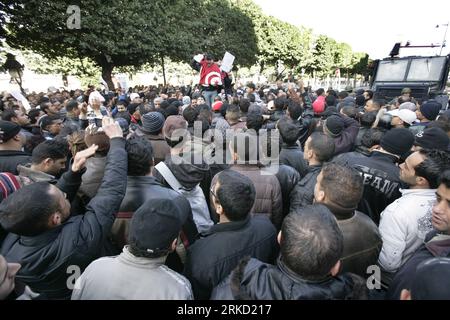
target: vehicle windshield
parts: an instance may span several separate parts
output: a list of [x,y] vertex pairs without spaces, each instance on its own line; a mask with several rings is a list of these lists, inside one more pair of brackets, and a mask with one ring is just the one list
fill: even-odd
[[[391,60],[381,61],[379,65],[375,81],[381,82],[382,81],[412,81],[410,82],[419,81],[439,81],[441,77],[443,69],[445,66],[446,57],[428,57],[426,58],[419,58],[396,60]],[[411,62],[407,76],[406,74],[409,62]]]

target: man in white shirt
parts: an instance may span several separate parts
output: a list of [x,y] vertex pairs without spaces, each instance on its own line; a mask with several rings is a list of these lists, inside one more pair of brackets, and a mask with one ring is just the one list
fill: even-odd
[[175,249],[179,233],[188,216],[185,210],[181,210],[173,201],[166,199],[151,199],[146,202],[135,212],[131,221],[128,236],[129,245],[124,247],[123,251],[118,257],[103,257],[91,263],[77,281],[72,294],[72,300],[192,300],[193,296],[190,282],[185,277],[170,269],[164,264],[168,254]]
[[420,246],[423,242],[426,234],[433,229],[431,223],[432,207],[436,199],[435,193],[438,186],[438,179],[440,174],[445,170],[450,168],[450,157],[448,153],[438,150],[423,150],[412,153],[404,163],[400,165],[400,179],[409,185],[411,189],[401,189],[402,196],[387,207],[381,214],[381,219],[379,227],[383,242],[382,248],[378,262],[382,269],[387,272],[386,277],[383,281],[389,282],[389,273],[395,273],[413,254]]

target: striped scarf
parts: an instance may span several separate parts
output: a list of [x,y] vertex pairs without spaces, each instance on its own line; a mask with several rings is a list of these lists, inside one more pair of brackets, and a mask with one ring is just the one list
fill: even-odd
[[4,172],[0,174],[0,202],[4,199],[5,199],[11,194],[17,190],[20,189],[20,184],[17,178],[17,177],[10,173]]

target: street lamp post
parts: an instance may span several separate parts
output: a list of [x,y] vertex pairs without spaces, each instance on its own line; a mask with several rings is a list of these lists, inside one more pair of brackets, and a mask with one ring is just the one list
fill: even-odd
[[446,39],[449,23],[449,22],[446,24],[437,25],[436,28],[439,28],[441,26],[446,26],[446,27],[443,40],[441,46],[440,53],[439,55],[443,54],[442,53],[443,48],[446,46]]

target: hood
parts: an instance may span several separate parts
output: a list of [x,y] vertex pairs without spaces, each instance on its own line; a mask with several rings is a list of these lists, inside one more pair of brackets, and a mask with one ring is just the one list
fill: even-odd
[[204,163],[202,158],[202,164],[193,164],[193,160],[190,164],[186,159],[173,155],[166,159],[165,163],[175,176],[182,186],[189,190],[193,189],[193,188],[203,180],[209,172],[209,168],[208,164]]

